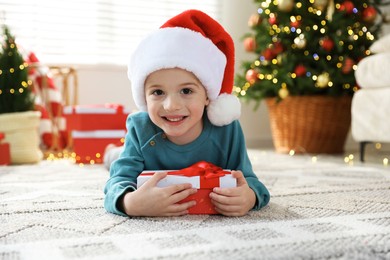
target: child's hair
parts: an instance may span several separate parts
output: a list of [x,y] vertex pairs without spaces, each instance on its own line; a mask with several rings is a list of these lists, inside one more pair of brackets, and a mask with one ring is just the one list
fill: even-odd
[[147,77],[153,72],[161,69],[176,68],[181,68],[193,73],[200,81],[205,88],[210,102],[207,108],[207,114],[211,123],[218,126],[226,125],[239,118],[241,111],[241,105],[237,97],[232,94],[234,75],[234,44],[232,38],[218,22],[203,12],[196,10],[188,10],[170,19],[156,31],[152,33],[140,42],[133,54],[128,69],[128,76],[132,85],[132,93],[135,103],[140,110],[146,111],[146,103],[144,89],[144,84]]

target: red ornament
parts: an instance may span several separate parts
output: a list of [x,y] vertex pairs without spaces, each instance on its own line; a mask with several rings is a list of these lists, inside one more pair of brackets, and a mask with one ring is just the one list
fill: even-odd
[[296,66],[294,70],[294,72],[297,76],[298,77],[304,76],[306,73],[306,67],[304,65],[300,64]]
[[368,6],[368,7],[364,9],[362,13],[362,17],[365,22],[372,23],[374,22],[377,16],[377,10],[372,6]]
[[246,80],[251,84],[255,83],[258,79],[258,73],[257,71],[253,69],[249,69],[246,73]]
[[275,42],[272,48],[273,55],[276,56],[282,52],[284,51],[284,47],[282,43],[278,41],[279,42]]
[[327,37],[324,38],[320,40],[320,43],[319,41],[321,47],[325,50],[329,52],[334,48],[334,44],[333,40]]
[[274,15],[270,15],[269,19],[268,20],[269,24],[272,25],[276,25],[278,23],[277,20],[276,16]]
[[245,38],[243,42],[244,46],[244,48],[247,52],[251,52],[255,51],[256,47],[256,39],[255,41],[254,37],[249,37]]
[[301,24],[301,22],[297,20],[290,22],[290,26],[295,28],[299,28]]
[[353,10],[355,7],[353,3],[354,2],[348,1],[344,1],[344,2],[340,4],[340,11],[344,11],[348,14],[350,14],[354,11]]
[[353,67],[355,64],[354,60],[348,57],[344,59],[344,63],[342,68],[342,72],[343,74],[347,74],[351,72]]
[[275,53],[274,52],[271,48],[269,48],[265,49],[263,52],[262,50],[261,56],[263,56],[265,60],[271,60],[276,57]]

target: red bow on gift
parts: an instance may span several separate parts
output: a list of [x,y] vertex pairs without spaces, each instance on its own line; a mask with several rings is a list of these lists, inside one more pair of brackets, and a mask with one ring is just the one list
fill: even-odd
[[182,175],[190,177],[193,176],[203,176],[204,179],[218,178],[225,175],[225,174],[224,170],[220,167],[214,165],[214,164],[204,161],[200,161],[186,168],[177,171],[171,172],[169,173],[172,175]]

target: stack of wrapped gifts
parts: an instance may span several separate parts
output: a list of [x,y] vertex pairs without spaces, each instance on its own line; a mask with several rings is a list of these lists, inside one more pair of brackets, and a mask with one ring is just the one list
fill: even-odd
[[5,134],[1,132],[0,133],[0,165],[6,165],[10,164],[10,149],[9,142],[8,144],[5,140]]
[[75,154],[76,163],[88,163],[92,164],[97,163],[102,163],[104,154],[105,147],[111,143],[118,144],[123,143],[126,132],[126,119],[130,111],[126,110],[122,105],[112,104],[106,104],[102,105],[86,105],[68,106],[64,107],[64,116],[66,120],[67,130],[69,134],[69,145]]

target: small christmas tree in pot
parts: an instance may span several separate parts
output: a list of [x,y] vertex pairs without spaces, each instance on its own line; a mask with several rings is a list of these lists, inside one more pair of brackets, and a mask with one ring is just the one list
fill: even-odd
[[39,148],[39,136],[38,131],[40,116],[40,112],[34,110],[34,98],[31,87],[28,80],[28,66],[25,62],[15,43],[15,38],[11,35],[7,26],[4,26],[3,42],[2,51],[0,54],[0,132],[5,133],[5,139],[10,145],[11,159],[11,163],[16,164],[31,163],[35,163],[41,160],[42,154]]
[[358,88],[354,75],[357,63],[364,57],[370,54],[369,48],[375,39],[381,26],[377,6],[380,0],[263,0],[255,0],[259,5],[257,12],[250,17],[248,24],[252,31],[244,36],[244,46],[247,51],[256,54],[255,60],[242,63],[243,73],[237,76],[235,90],[242,99],[255,101],[258,105],[261,100],[265,99],[268,107],[274,144],[277,151],[284,153],[293,151],[297,153],[342,153],[350,125],[350,109],[352,96]]

